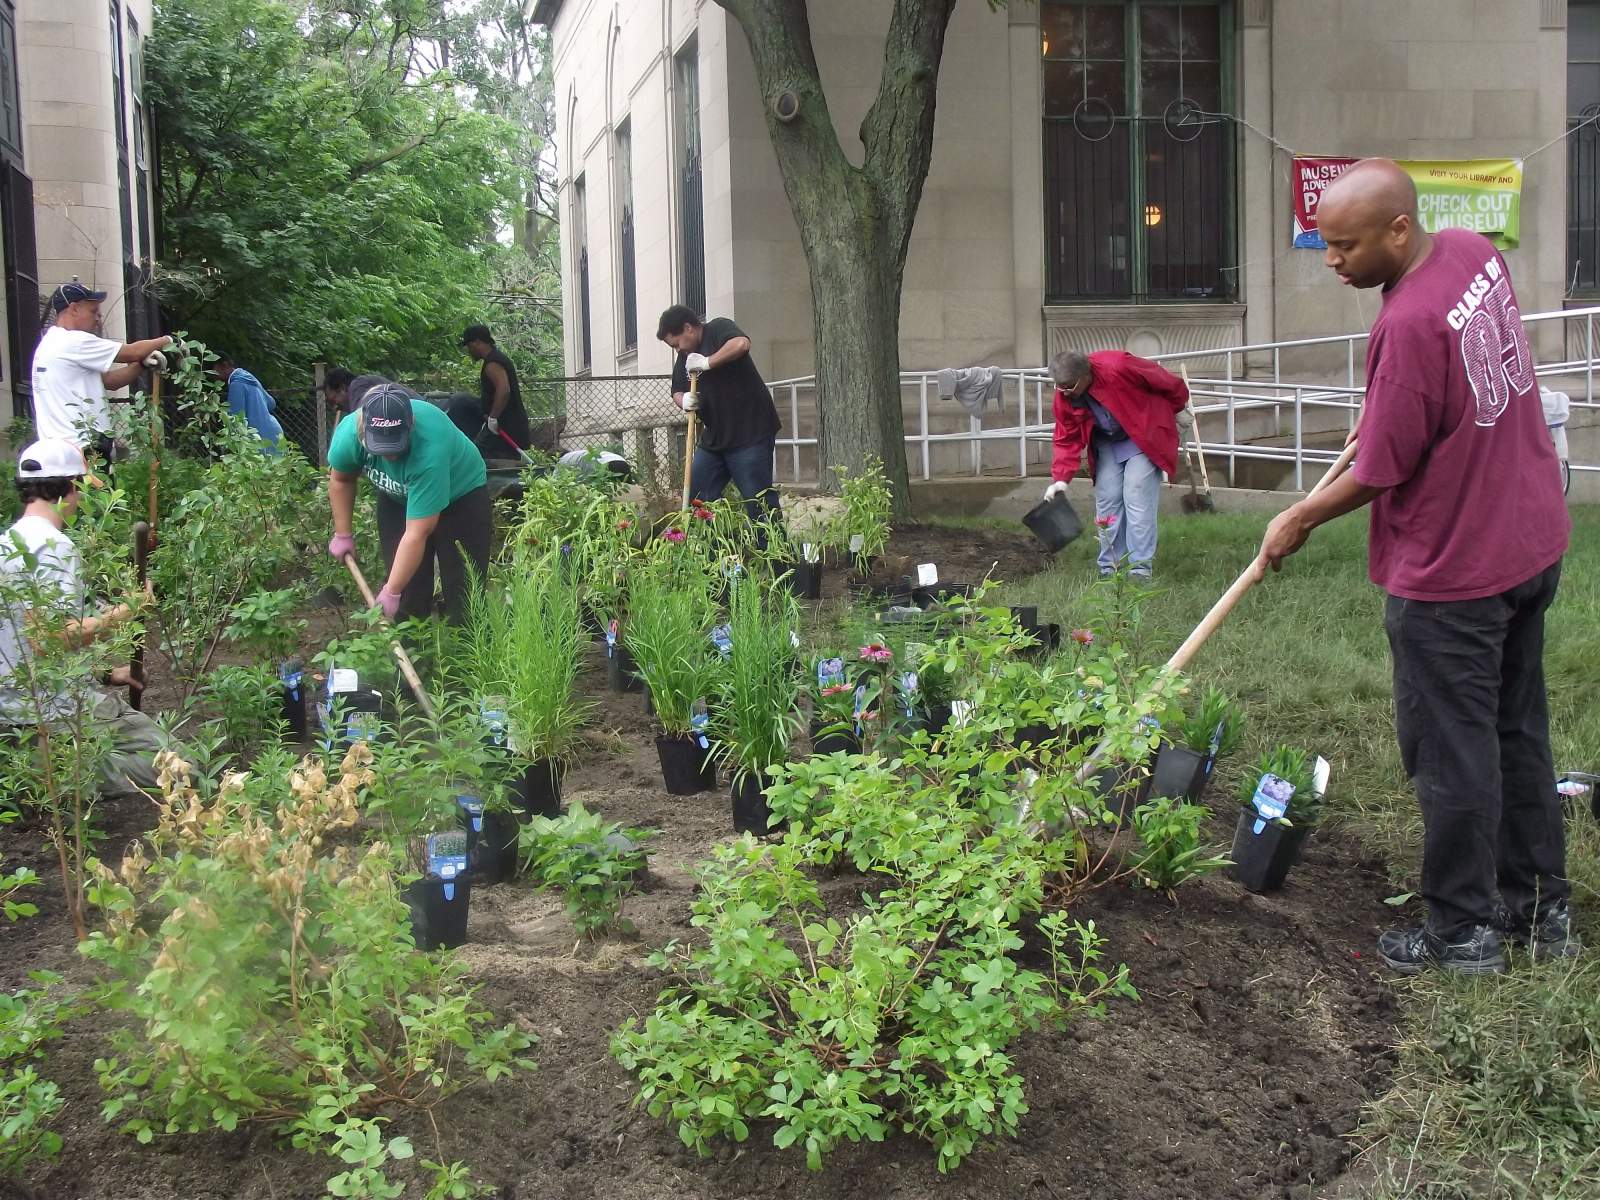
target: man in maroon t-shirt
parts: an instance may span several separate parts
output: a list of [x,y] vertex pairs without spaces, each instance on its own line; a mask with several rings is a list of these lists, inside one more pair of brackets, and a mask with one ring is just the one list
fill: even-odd
[[1276,569],[1323,522],[1371,502],[1369,574],[1388,595],[1385,622],[1393,659],[1397,734],[1405,767],[1416,789],[1425,827],[1422,892],[1430,910],[1424,927],[1383,933],[1378,950],[1388,966],[1410,975],[1432,966],[1473,974],[1505,970],[1502,938],[1531,945],[1534,956],[1577,954],[1581,946],[1570,929],[1562,812],[1555,792],[1543,664],[1544,615],[1555,594],[1570,528],[1526,338],[1506,265],[1487,238],[1459,229],[1428,235],[1418,223],[1415,185],[1393,162],[1369,158],[1351,167],[1318,202],[1327,264],[1351,287],[1384,287],[1383,306],[1369,337],[1366,394],[1354,467],[1317,496],[1297,503],[1270,524],[1260,553]]

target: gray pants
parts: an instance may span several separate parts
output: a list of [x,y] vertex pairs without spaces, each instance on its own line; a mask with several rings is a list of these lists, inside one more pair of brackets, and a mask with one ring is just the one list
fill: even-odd
[[[92,688],[87,694],[89,718],[108,739],[108,751],[97,767],[99,795],[107,799],[136,797],[157,789],[157,776],[153,761],[158,752],[171,746],[172,742],[153,720],[130,706],[121,693]],[[50,727],[54,734],[71,734],[71,727],[53,722]],[[9,729],[24,732],[32,725],[0,724],[0,733]]]

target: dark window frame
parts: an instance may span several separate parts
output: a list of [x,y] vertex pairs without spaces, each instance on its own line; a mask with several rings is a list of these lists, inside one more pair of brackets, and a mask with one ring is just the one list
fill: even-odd
[[[1164,119],[1169,110],[1146,96],[1146,71],[1159,81],[1161,64],[1176,64],[1183,92],[1190,69],[1202,78],[1193,91],[1211,108],[1205,89],[1213,88],[1217,113],[1235,112],[1233,0],[1041,0],[1041,130],[1044,177],[1046,303],[1052,305],[1123,303],[1235,303],[1239,292],[1237,257],[1238,158],[1232,121],[1212,118],[1185,125]],[[1213,32],[1207,19],[1200,54],[1189,53],[1182,37],[1167,54],[1154,49],[1141,26],[1144,14],[1175,9],[1214,13],[1214,59],[1204,52]],[[1078,106],[1052,113],[1052,102],[1062,89],[1081,88]],[[1078,23],[1069,18],[1049,15],[1059,9],[1077,9]],[[1120,19],[1120,34],[1109,42],[1103,36]]]
[[705,316],[706,289],[702,143],[700,120],[701,115],[697,36],[691,35],[673,56],[673,103],[676,155],[675,173],[678,190],[678,217],[681,302],[699,314]]
[[589,252],[587,232],[587,194],[586,175],[581,173],[574,179],[572,196],[573,246],[578,288],[579,320],[578,362],[580,372],[589,372],[592,367],[592,329],[589,278]]
[[633,196],[631,119],[624,116],[614,128],[617,168],[618,254],[622,339],[623,352],[638,350],[638,314],[635,251],[634,201]]
[[[1600,57],[1600,0],[1568,0],[1565,60],[1567,75],[1567,117],[1566,296],[1592,299],[1600,297],[1600,119]],[[1573,32],[1583,26],[1591,38],[1587,54],[1581,54]],[[1588,87],[1574,86],[1580,76],[1573,68],[1586,69],[1592,83]]]

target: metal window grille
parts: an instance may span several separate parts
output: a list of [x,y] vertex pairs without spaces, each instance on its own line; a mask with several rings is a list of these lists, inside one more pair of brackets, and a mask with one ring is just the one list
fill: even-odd
[[578,359],[581,369],[588,370],[592,364],[592,331],[590,305],[589,270],[586,212],[586,186],[584,177],[580,176],[574,184],[573,215],[576,248],[579,316],[579,332]]
[[1568,159],[1567,247],[1568,295],[1593,295],[1600,291],[1600,128],[1592,120],[1600,114],[1600,3],[1569,3],[1567,25]]
[[618,168],[618,209],[620,213],[618,237],[623,337],[623,350],[637,349],[638,338],[637,289],[635,271],[635,237],[631,159],[631,123],[625,119],[616,129],[616,148]]
[[1047,296],[1054,302],[1093,299],[1207,299],[1232,297],[1235,280],[1225,268],[1232,258],[1233,166],[1230,125],[1212,114],[1224,112],[1227,101],[1224,6],[1214,2],[1087,4],[1052,1],[1041,7],[1042,100],[1045,177]]
[[675,56],[677,142],[679,150],[678,174],[681,258],[682,302],[698,314],[704,314],[706,305],[701,133],[696,39],[691,39]]

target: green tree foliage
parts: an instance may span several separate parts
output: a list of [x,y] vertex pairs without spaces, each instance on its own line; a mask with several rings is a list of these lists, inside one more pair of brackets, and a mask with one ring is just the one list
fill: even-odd
[[529,295],[539,292],[538,271],[523,253],[496,241],[502,229],[522,224],[543,137],[523,119],[538,103],[537,56],[514,0],[484,0],[480,7],[449,13],[419,0],[357,0],[334,7],[311,0],[162,0],[147,58],[148,96],[160,123],[164,251],[156,283],[174,323],[229,351],[268,379],[302,378],[317,358],[422,377],[445,363],[463,369],[456,342],[463,321],[497,317],[490,300],[513,278]]

